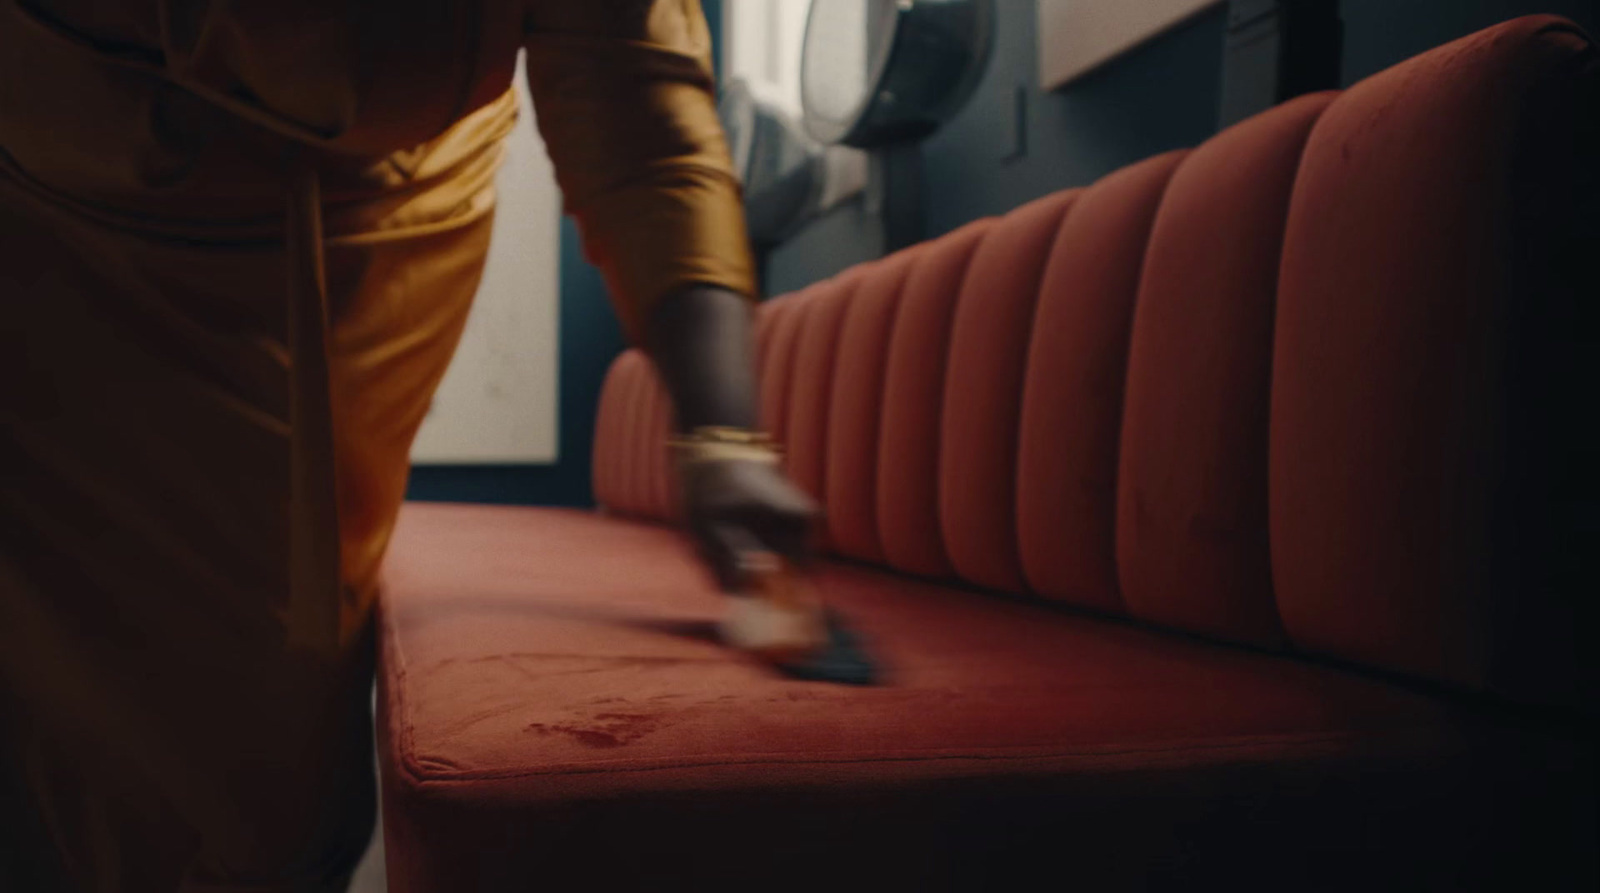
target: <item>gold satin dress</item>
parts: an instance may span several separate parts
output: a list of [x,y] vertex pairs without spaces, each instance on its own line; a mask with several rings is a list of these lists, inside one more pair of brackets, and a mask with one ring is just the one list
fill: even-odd
[[484,263],[493,218],[495,174],[517,111],[510,81],[525,49],[530,93],[567,204],[632,336],[654,300],[691,283],[755,292],[738,191],[715,114],[707,28],[697,0],[0,0],[0,891],[30,890],[57,879],[80,891],[337,891],[372,829],[369,623],[381,560],[404,492],[410,445],[459,339]]

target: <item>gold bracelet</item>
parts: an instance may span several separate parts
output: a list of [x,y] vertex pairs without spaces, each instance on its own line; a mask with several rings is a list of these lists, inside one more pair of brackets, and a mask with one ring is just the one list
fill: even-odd
[[772,438],[764,433],[740,428],[713,426],[695,428],[689,435],[668,441],[681,463],[688,464],[718,461],[749,461],[777,465],[781,460],[781,453]]

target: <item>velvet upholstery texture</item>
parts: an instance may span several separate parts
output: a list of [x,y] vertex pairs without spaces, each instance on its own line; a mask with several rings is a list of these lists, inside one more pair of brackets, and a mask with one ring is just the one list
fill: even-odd
[[[381,719],[390,884],[394,891],[593,889],[811,889],[884,883],[888,889],[961,889],[1063,869],[1093,889],[1175,885],[1205,878],[1284,882],[1292,889],[1363,889],[1374,859],[1393,863],[1392,882],[1471,889],[1471,872],[1506,872],[1511,854],[1567,859],[1584,815],[1555,783],[1572,776],[1580,758],[1572,741],[1352,673],[1058,611],[1047,605],[990,598],[865,567],[830,563],[818,580],[889,668],[888,685],[863,689],[783,680],[716,645],[711,628],[721,606],[676,531],[573,511],[415,505],[403,516],[385,604]],[[1451,855],[1457,845],[1479,854],[1465,861]]]
[[1130,354],[1118,491],[1118,566],[1129,611],[1150,621],[1267,646],[1281,644],[1283,637],[1272,592],[1267,532],[1266,472],[1274,313],[1281,246],[1300,156],[1308,134],[1334,97],[1324,94],[1300,98],[1230,129],[1187,157],[1168,188],[1145,256]]
[[[1597,662],[1579,647],[1597,612],[1569,593],[1600,587],[1593,569],[1573,557],[1592,547],[1600,447],[1574,406],[1593,400],[1596,368],[1593,255],[1600,250],[1600,75],[1591,41],[1561,18],[1518,19],[1411,60],[1343,92],[1303,97],[1227,130],[1196,150],[1153,159],[775,300],[761,307],[763,396],[796,478],[818,498],[849,544],[837,553],[913,574],[1056,601],[1250,645],[1308,651],[1459,686],[1570,706],[1595,703]],[[664,521],[650,471],[662,443],[606,421],[664,398],[642,358],[622,358],[603,396],[595,482],[610,510]]]
[[1590,555],[1595,554],[1596,426],[1588,422],[1596,396],[1595,258],[1600,252],[1600,142],[1593,133],[1600,108],[1600,68],[1590,39],[1559,19],[1532,16],[1457,42],[1359,83],[1331,106],[1311,135],[1301,167],[1285,240],[1274,364],[1270,457],[1273,564],[1279,609],[1291,639],[1319,652],[1517,697],[1593,709],[1597,703],[1594,597],[1600,586]]
[[1051,877],[1080,889],[1591,889],[1600,885],[1595,770],[1595,555],[1597,335],[1595,257],[1600,255],[1600,85],[1591,41],[1559,18],[1530,16],[1448,45],[1342,92],[1302,97],[1229,129],[1194,150],[1163,155],[764,303],[756,326],[764,424],[785,446],[788,471],[827,511],[817,582],[887,664],[887,684],[860,690],[780,680],[715,645],[720,598],[668,522],[677,512],[663,445],[671,410],[643,355],[619,358],[606,384],[596,432],[595,487],[603,513],[413,506],[398,531],[382,613],[382,750],[392,881],[398,891],[553,888],[979,889]]
[[1017,547],[1031,590],[1063,602],[1110,612],[1122,610],[1115,559],[1116,476],[1130,325],[1151,223],[1182,153],[1172,153],[1120,171],[1083,192],[1056,233],[1027,344],[1027,371],[1023,393],[1015,485],[1017,496]]

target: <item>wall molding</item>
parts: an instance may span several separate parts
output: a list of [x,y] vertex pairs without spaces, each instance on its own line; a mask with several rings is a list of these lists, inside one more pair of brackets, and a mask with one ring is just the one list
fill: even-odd
[[1225,1],[1218,0],[1037,0],[1039,81],[1042,89],[1053,90],[1065,85]]

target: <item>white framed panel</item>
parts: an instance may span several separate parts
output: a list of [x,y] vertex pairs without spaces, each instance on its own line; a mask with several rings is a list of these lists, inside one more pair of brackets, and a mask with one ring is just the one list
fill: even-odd
[[1167,31],[1207,9],[1220,4],[1224,0],[1038,0],[1039,78],[1043,89],[1056,89]]
[[498,195],[495,227],[484,276],[456,356],[437,393],[412,449],[414,464],[551,463],[558,457],[559,297],[561,199],[554,172],[536,128],[534,112],[520,68],[515,82],[522,112],[507,147],[507,159],[497,179]]

